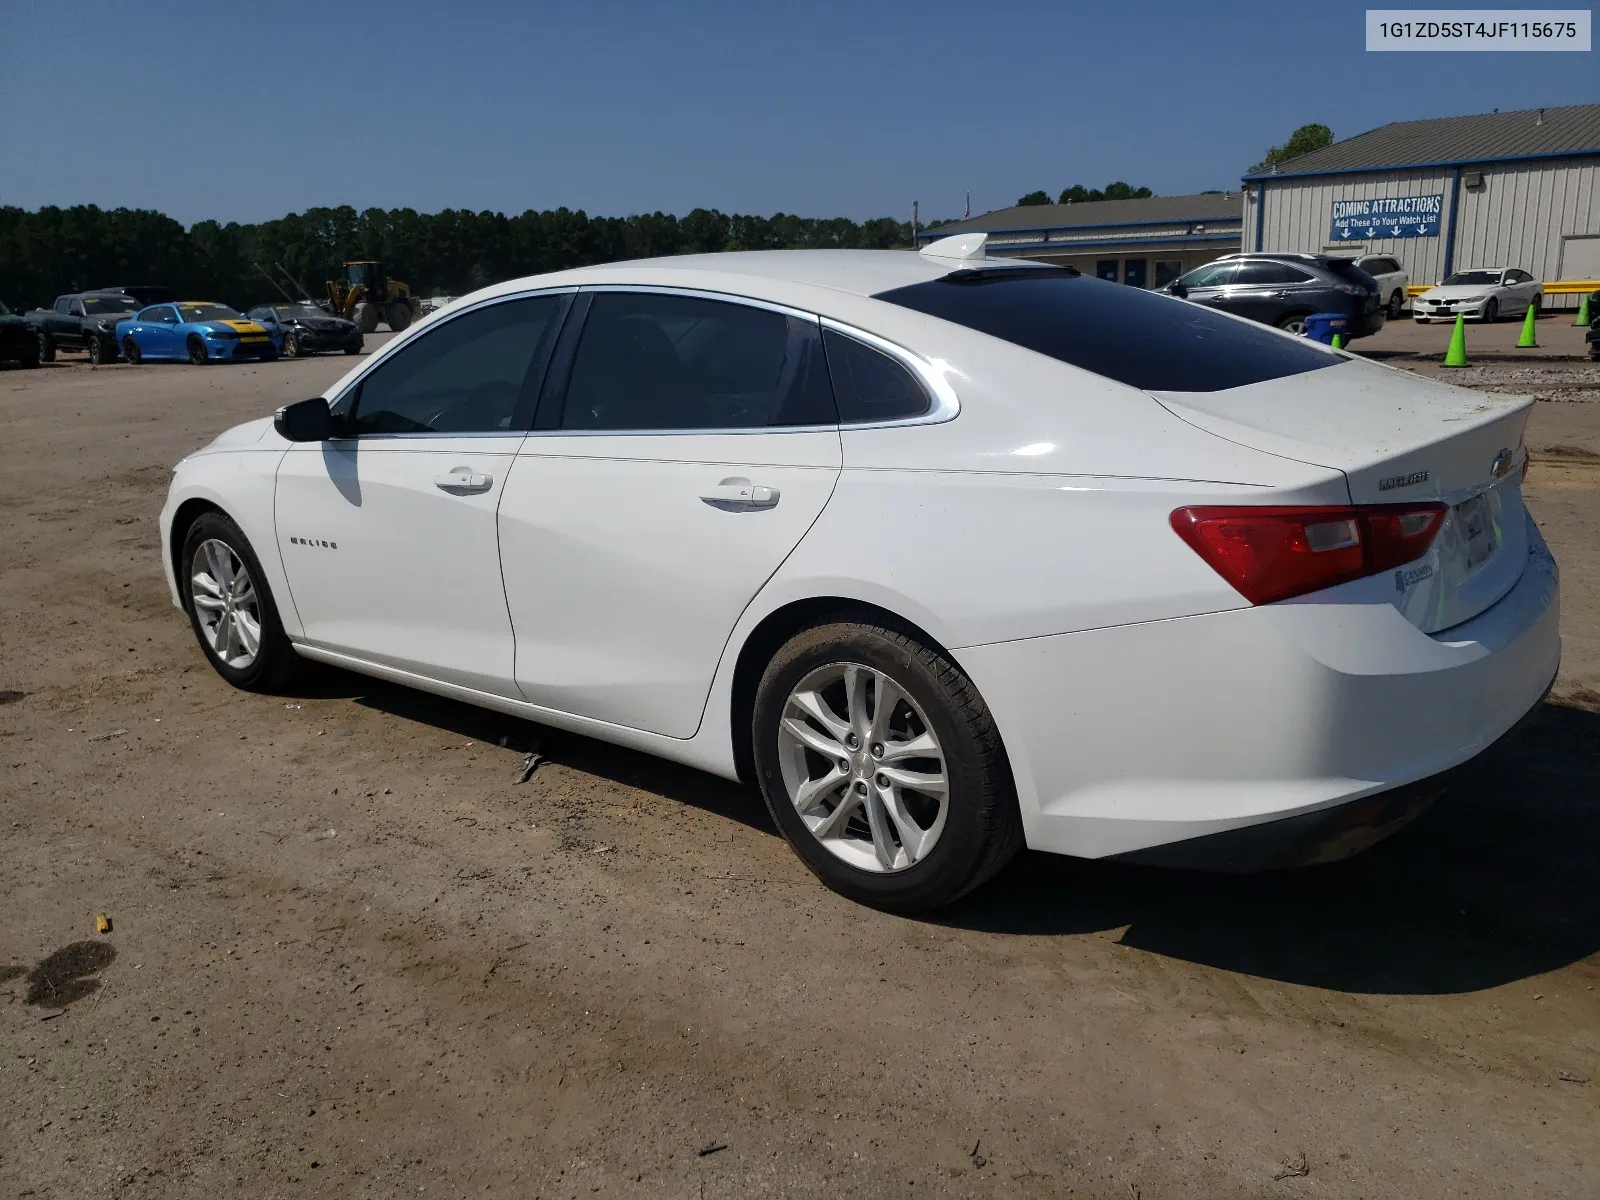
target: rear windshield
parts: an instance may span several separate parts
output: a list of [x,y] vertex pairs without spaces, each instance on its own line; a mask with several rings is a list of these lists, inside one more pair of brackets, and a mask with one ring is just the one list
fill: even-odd
[[876,298],[959,324],[1136,388],[1153,391],[1212,392],[1303,373],[1340,363],[1342,358],[1313,344],[1294,341],[1264,327],[1231,318],[1180,299],[1064,271],[1010,268],[965,272],[877,294]]

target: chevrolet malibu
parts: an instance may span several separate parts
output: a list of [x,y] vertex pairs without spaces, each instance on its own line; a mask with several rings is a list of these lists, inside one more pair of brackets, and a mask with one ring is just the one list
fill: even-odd
[[1325,861],[1353,853],[1401,825],[1540,703],[1559,665],[1557,569],[1521,497],[1529,400],[1463,390],[1373,364],[1255,323],[1062,268],[986,256],[981,234],[911,252],[813,251],[725,254],[606,265],[500,284],[434,312],[318,396],[231,430],[178,465],[162,515],[165,574],[206,658],[235,687],[281,690],[306,660],[336,665],[756,783],[791,847],[826,885],[861,902],[904,913],[944,905],[990,878],[1022,845],[1066,855],[1243,870]]

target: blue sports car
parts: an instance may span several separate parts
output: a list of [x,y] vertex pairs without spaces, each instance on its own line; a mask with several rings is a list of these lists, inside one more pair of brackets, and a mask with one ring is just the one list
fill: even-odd
[[178,302],[152,305],[116,324],[116,339],[128,364],[137,364],[145,360],[187,360],[198,365],[214,360],[250,358],[269,361],[277,358],[281,348],[268,330],[227,306],[209,302]]

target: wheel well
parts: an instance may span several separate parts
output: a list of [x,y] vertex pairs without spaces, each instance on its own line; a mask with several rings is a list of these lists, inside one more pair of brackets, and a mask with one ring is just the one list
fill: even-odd
[[191,499],[182,503],[174,514],[170,532],[168,551],[175,578],[179,580],[181,589],[182,572],[179,557],[190,526],[204,512],[215,512],[223,515],[227,514],[217,505],[205,499]]
[[948,656],[944,647],[920,627],[889,610],[862,601],[836,597],[816,597],[790,603],[769,614],[753,630],[740,649],[733,676],[730,701],[730,729],[735,765],[741,781],[752,785],[756,782],[751,724],[756,694],[762,674],[778,649],[802,629],[834,621],[847,620],[876,624],[912,635],[928,647]]

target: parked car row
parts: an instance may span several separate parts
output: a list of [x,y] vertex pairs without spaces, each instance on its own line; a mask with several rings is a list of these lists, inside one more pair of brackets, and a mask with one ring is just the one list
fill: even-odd
[[177,300],[169,288],[133,287],[124,289],[101,289],[59,296],[52,307],[32,310],[20,319],[7,313],[0,329],[0,360],[17,361],[29,366],[54,361],[58,350],[84,351],[92,364],[114,361],[120,356],[131,363],[160,359],[185,360],[197,363],[223,359],[295,357],[325,351],[360,354],[364,339],[359,326],[309,303],[260,305],[246,316],[223,304]]
[[[1349,338],[1368,336],[1381,329],[1386,319],[1398,319],[1404,312],[1409,280],[1403,265],[1391,255],[1365,255],[1355,259],[1298,253],[1244,253],[1225,255],[1174,280],[1164,290],[1173,295],[1296,333],[1305,333],[1307,317],[1314,313],[1336,313],[1347,318]],[[1543,285],[1526,270],[1502,266],[1473,268],[1457,272],[1412,299],[1412,314],[1417,323],[1454,319],[1458,315],[1489,323],[1506,314],[1521,318],[1530,304],[1537,308],[1542,302]]]

